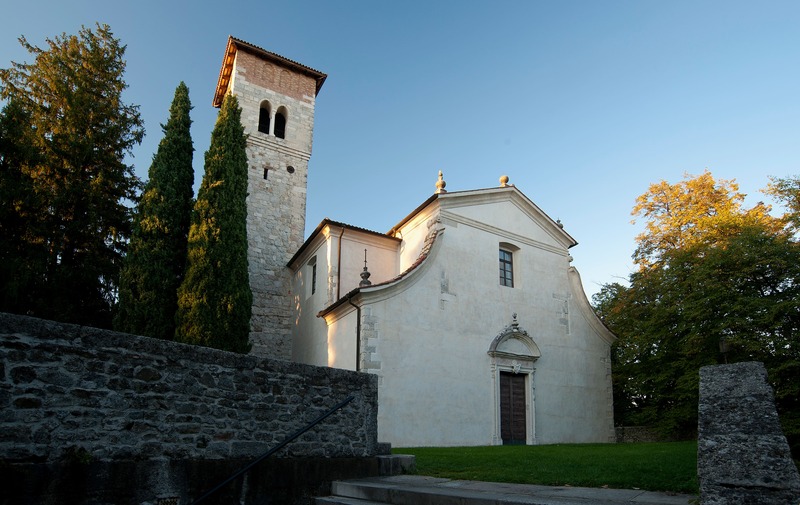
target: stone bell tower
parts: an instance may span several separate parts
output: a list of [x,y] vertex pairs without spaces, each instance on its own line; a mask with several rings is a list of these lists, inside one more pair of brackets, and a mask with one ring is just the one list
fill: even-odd
[[224,97],[229,92],[237,96],[242,112],[242,124],[248,137],[247,150],[249,169],[247,207],[249,277],[253,298],[250,340],[253,345],[252,353],[287,360],[291,358],[292,297],[290,272],[286,264],[303,243],[305,226],[308,162],[311,154],[316,97],[327,76],[318,71],[233,37],[229,37],[213,102],[214,107],[220,107]]

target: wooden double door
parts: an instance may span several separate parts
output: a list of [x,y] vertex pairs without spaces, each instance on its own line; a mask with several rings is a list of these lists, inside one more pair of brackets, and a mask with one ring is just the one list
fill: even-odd
[[501,437],[504,445],[519,444],[526,445],[527,437],[527,420],[525,374],[517,374],[506,372],[500,372],[500,403]]

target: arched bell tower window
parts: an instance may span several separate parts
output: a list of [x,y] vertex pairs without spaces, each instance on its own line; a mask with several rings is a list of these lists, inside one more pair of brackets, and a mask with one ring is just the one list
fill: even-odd
[[277,111],[275,115],[274,135],[279,138],[285,139],[287,119],[287,111],[285,107],[280,107]]
[[259,115],[258,131],[262,133],[269,134],[270,132],[270,123],[271,111],[269,102],[263,101],[260,106]]

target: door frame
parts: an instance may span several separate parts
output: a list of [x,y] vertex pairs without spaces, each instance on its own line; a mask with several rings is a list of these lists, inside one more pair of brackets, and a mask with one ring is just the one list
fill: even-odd
[[494,420],[492,439],[493,445],[502,445],[501,426],[500,391],[500,372],[506,372],[525,375],[526,436],[526,445],[536,445],[535,400],[535,362],[541,355],[537,345],[526,331],[518,326],[517,314],[513,314],[512,323],[505,327],[491,343],[488,353],[490,360],[490,372],[492,377]]
[[500,388],[500,373],[505,372],[520,375],[524,375],[525,385],[526,445],[536,445],[535,428],[535,394],[533,385],[534,381],[535,368],[531,366],[526,366],[515,360],[511,360],[510,364],[503,361],[491,364],[494,394],[493,399],[494,409],[495,413],[494,418],[494,432],[492,435],[492,441],[493,445],[503,445],[501,429],[501,408],[500,403],[501,399]]

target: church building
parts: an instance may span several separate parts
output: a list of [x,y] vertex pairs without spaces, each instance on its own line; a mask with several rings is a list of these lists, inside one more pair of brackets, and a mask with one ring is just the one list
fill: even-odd
[[614,441],[610,349],[615,338],[598,319],[589,304],[568,250],[578,243],[503,175],[495,187],[448,192],[443,175],[432,181],[433,194],[404,217],[385,233],[326,219],[304,241],[306,192],[316,97],[327,75],[231,36],[227,46],[214,100],[217,107],[227,92],[236,94],[242,108],[242,119],[248,138],[249,177],[248,226],[250,277],[254,299],[251,339],[254,353],[315,365],[357,370],[379,376],[378,436],[395,447],[608,442]]

